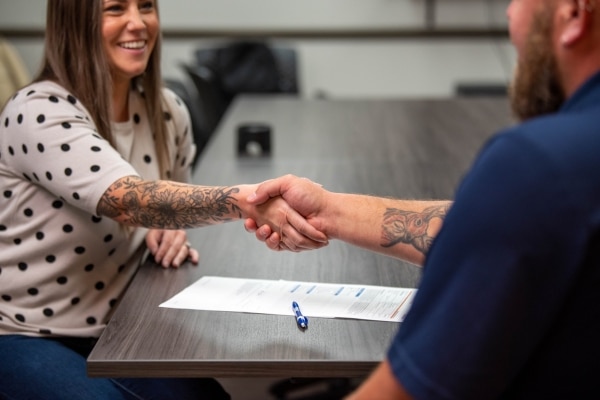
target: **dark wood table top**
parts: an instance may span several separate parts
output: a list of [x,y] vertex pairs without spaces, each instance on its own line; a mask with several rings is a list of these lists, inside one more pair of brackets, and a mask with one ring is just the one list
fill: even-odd
[[[89,376],[171,377],[363,377],[385,357],[387,348],[399,326],[395,323],[358,320],[313,318],[308,330],[300,332],[292,315],[288,316],[159,308],[160,304],[205,275],[265,279],[276,279],[407,287],[417,287],[421,269],[410,264],[335,241],[326,248],[298,254],[272,252],[244,230],[241,221],[189,231],[190,240],[202,255],[198,266],[186,264],[178,270],[164,270],[149,260],[141,267],[88,360]],[[388,100],[309,100],[280,96],[244,96],[235,101],[202,156],[193,177],[195,183],[209,185],[225,185],[258,182],[288,173],[307,177],[322,184],[329,190],[408,198],[451,199],[457,185],[483,143],[494,133],[512,123],[506,99]],[[271,126],[273,151],[270,157],[254,158],[237,156],[237,126],[245,123],[262,123]]]

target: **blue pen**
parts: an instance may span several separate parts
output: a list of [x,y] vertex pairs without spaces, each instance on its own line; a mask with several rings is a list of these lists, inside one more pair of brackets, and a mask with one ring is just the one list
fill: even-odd
[[297,323],[300,328],[305,329],[307,328],[308,324],[308,318],[304,316],[300,310],[299,306],[297,302],[293,301],[292,303],[292,307],[295,314]]

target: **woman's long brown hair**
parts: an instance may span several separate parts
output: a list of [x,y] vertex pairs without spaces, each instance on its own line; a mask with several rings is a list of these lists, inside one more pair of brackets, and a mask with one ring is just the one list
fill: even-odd
[[[112,81],[109,64],[103,48],[102,26],[103,0],[47,0],[46,28],[44,56],[41,69],[34,81],[50,80],[59,84],[76,97],[86,108],[92,117],[99,134],[115,147],[115,143],[111,130],[112,100]],[[163,109],[161,70],[160,62],[161,46],[161,38],[159,34],[145,72],[131,83],[141,88],[154,136],[156,149],[162,178],[166,178],[169,163],[166,139],[166,124]],[[154,1],[158,13],[158,0]]]

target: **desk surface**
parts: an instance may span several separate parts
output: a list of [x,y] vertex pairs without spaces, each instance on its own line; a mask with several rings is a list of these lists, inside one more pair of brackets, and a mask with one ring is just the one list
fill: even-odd
[[[292,315],[288,316],[169,309],[159,308],[160,304],[205,275],[415,287],[420,277],[420,269],[407,263],[334,241],[327,248],[301,254],[272,252],[246,232],[239,221],[190,231],[190,240],[202,255],[198,266],[186,265],[178,270],[164,270],[149,261],[140,269],[88,360],[89,376],[182,377],[363,377],[385,357],[387,347],[398,327],[398,323],[314,318],[308,330],[300,332]],[[451,198],[457,184],[485,140],[497,130],[512,124],[506,99],[388,100],[305,100],[289,97],[253,96],[239,98],[229,111],[202,157],[194,175],[194,182],[209,185],[224,185],[257,182],[288,173],[309,177],[331,190],[408,198]],[[247,122],[268,123],[273,129],[273,152],[270,158],[240,158],[236,156],[236,127]]]

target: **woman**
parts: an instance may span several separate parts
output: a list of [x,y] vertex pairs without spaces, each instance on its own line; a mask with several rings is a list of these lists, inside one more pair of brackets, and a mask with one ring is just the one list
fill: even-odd
[[250,207],[246,200],[256,186],[208,187],[179,183],[188,181],[194,153],[188,111],[173,93],[160,87],[160,40],[157,1],[137,0],[48,0],[45,52],[42,69],[33,83],[14,94],[0,116],[0,321],[0,396],[12,399],[220,399],[229,397],[213,379],[91,379],[86,376],[85,359],[138,266],[146,248],[163,267],[178,267],[186,258],[197,263],[199,254],[187,245],[185,229],[252,217],[279,230],[289,246],[322,246],[324,237],[306,225],[315,242],[292,230],[286,218],[301,218],[280,199],[263,208]]

